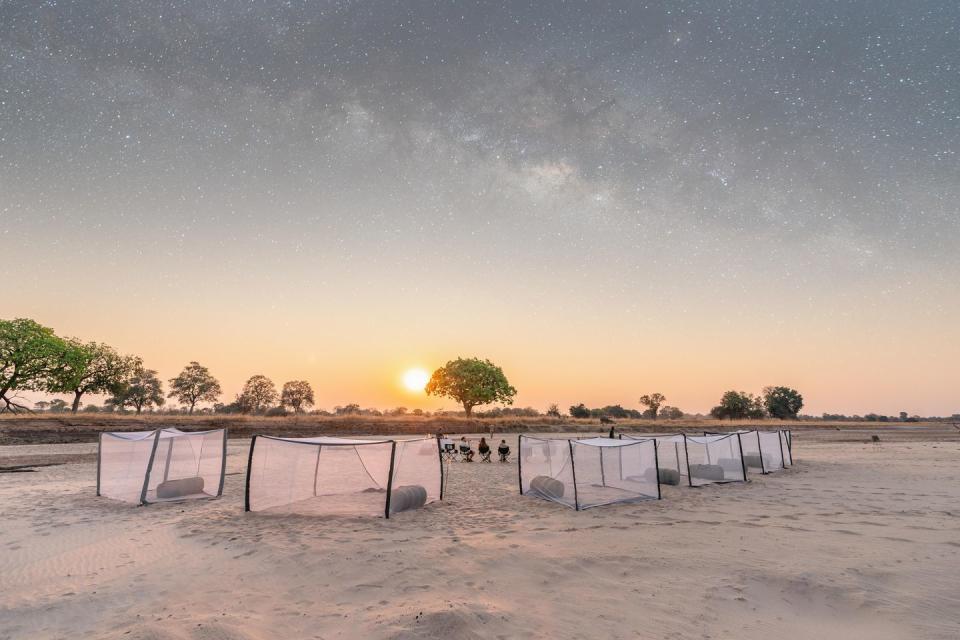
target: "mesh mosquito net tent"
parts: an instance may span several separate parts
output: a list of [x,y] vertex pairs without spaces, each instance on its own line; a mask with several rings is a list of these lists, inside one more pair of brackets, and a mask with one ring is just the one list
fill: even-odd
[[620,439],[631,440],[638,440],[653,439],[656,443],[660,484],[678,485],[686,481],[687,471],[687,465],[683,434],[665,435],[635,436],[620,434]]
[[193,432],[183,432],[173,427],[151,431],[133,432],[101,432],[98,449],[97,495],[140,504],[222,496],[225,472],[227,429]]
[[688,470],[687,475],[690,486],[700,486],[708,484],[732,482],[742,482],[746,480],[746,470],[739,433],[697,436],[685,436],[684,441]]
[[330,437],[302,438],[284,438],[269,436],[255,436],[251,444],[246,483],[245,510],[312,515],[381,515],[387,518],[394,513],[414,509],[442,498],[442,467],[436,438],[373,441]]
[[[740,435],[744,463],[748,470],[755,470],[764,474],[782,470],[786,467],[786,453],[783,448],[784,437],[782,431],[774,431],[740,430],[735,432]],[[704,435],[727,435],[714,432]]]
[[520,460],[519,464],[520,494],[533,495],[579,510],[613,503],[660,499],[657,465],[657,448],[654,439],[634,440],[595,438],[574,440],[539,438],[521,435],[519,441]]

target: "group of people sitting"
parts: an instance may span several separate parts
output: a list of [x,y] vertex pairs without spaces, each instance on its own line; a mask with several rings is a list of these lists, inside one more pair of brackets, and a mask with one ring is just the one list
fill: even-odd
[[[470,443],[465,436],[461,437],[459,443],[455,446],[451,440],[445,440],[442,433],[437,435],[443,445],[444,453],[451,459],[458,459],[464,462],[472,462],[475,455]],[[485,437],[481,437],[476,451],[480,454],[480,462],[491,462],[492,451]],[[500,462],[509,462],[510,449],[505,440],[501,440],[497,450]],[[459,458],[456,457],[459,452]]]

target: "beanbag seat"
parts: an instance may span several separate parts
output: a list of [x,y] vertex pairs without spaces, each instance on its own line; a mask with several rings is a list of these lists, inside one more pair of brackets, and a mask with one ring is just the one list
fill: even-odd
[[659,484],[676,485],[680,485],[680,475],[679,471],[672,469],[661,468],[660,467],[658,477],[655,473],[653,468],[646,470],[644,477],[645,481],[652,482],[657,477],[659,478]]
[[530,482],[530,488],[545,496],[556,498],[561,498],[564,494],[564,484],[560,481],[548,476],[536,476]]
[[417,509],[426,505],[427,495],[427,491],[423,486],[417,485],[406,485],[393,488],[390,498],[390,509],[391,513],[396,513],[409,510]]
[[722,481],[724,478],[724,468],[718,465],[692,464],[694,465],[690,465],[690,471],[691,477],[704,480],[715,481]]
[[191,477],[179,479],[168,480],[159,484],[156,489],[156,495],[157,499],[172,499],[194,495],[203,494],[204,485],[204,481],[203,477]]

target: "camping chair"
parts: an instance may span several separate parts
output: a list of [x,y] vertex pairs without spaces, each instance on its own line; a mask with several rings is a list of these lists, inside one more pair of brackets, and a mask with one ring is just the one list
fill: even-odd
[[499,461],[502,462],[508,462],[509,460],[510,449],[507,445],[507,447],[498,447]]
[[470,447],[469,444],[465,445],[461,444],[459,447],[459,460],[462,462],[472,462],[473,460],[474,453]]
[[480,449],[479,452],[481,457],[480,462],[492,463],[491,459],[492,451],[488,446],[485,451]]
[[443,439],[441,442],[443,460],[449,462],[457,460],[457,453],[456,446],[453,440]]

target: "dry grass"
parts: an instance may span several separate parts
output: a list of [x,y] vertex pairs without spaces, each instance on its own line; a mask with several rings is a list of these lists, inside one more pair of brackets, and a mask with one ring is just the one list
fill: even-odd
[[[487,419],[453,417],[389,416],[322,416],[272,417],[228,415],[125,415],[79,414],[37,414],[0,416],[0,445],[84,442],[95,442],[102,431],[129,431],[154,429],[163,426],[172,426],[186,430],[199,430],[227,427],[232,437],[245,438],[257,434],[268,434],[301,437],[320,435],[413,435],[431,434],[441,431],[450,434],[483,433],[491,431],[498,433],[606,433],[611,425],[603,425],[596,419],[582,419],[539,417],[515,417]],[[710,419],[680,419],[676,420],[617,420],[613,426],[619,431],[635,433],[653,433],[696,432],[744,428],[810,430],[835,430],[852,433],[851,437],[862,439],[863,432],[886,434],[884,438],[928,428],[955,437],[960,434],[950,423],[895,423],[756,420],[720,421]]]

